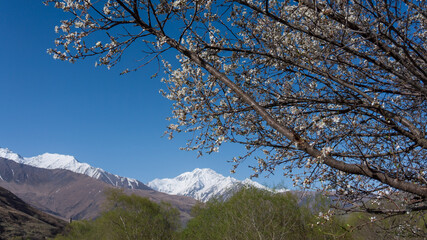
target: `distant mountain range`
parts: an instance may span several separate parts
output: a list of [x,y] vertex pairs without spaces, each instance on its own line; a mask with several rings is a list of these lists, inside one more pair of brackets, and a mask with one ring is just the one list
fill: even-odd
[[[86,163],[80,163],[73,156],[47,153],[33,157],[22,157],[6,148],[0,148],[0,185],[10,190],[20,197],[34,206],[51,214],[66,218],[83,219],[89,219],[97,216],[101,210],[101,205],[105,197],[103,193],[105,189],[113,187],[125,188],[127,192],[147,197],[156,201],[166,201],[180,209],[183,220],[188,219],[191,208],[196,202],[194,199],[205,202],[212,198],[231,193],[235,189],[246,185],[271,190],[260,184],[249,179],[241,181],[231,177],[226,177],[210,169],[196,169],[191,172],[184,173],[174,178],[155,179],[146,185],[135,179],[123,177],[107,172],[102,169],[93,167]],[[281,192],[287,189],[275,190]]]
[[149,188],[141,182],[135,179],[123,177],[107,172],[101,168],[97,168],[93,167],[86,163],[81,163],[74,158],[73,156],[56,154],[47,153],[33,157],[26,158],[22,157],[18,154],[13,152],[6,148],[0,148],[0,157],[15,161],[15,162],[28,165],[35,167],[47,169],[62,169],[71,171],[77,173],[83,174],[88,176],[102,181],[113,186],[132,189],[136,189],[149,190]]
[[[242,186],[249,186],[273,191],[274,190],[270,189],[256,182],[246,178],[243,182],[231,177],[226,177],[217,173],[211,169],[207,168],[201,169],[197,168],[191,172],[186,172],[174,178],[155,179],[147,184],[151,188],[158,191],[170,194],[177,195],[188,196],[196,199],[205,202],[213,198],[228,194],[235,189]],[[279,189],[274,191],[281,192],[288,191],[285,189]]]
[[5,150],[2,156],[14,158],[15,160],[11,160],[0,156],[0,186],[5,188],[12,192],[25,201],[40,210],[65,219],[91,219],[97,217],[103,209],[102,207],[105,197],[104,191],[110,188],[124,188],[125,193],[146,197],[156,202],[168,202],[175,207],[181,212],[181,218],[183,222],[187,221],[190,217],[190,213],[192,206],[197,203],[195,199],[183,196],[178,196],[170,195],[156,191],[140,183],[138,185],[139,188],[133,188],[129,185],[117,186],[108,181],[103,178],[98,179],[83,174],[77,173],[64,169],[49,169],[36,167],[21,163],[17,160],[16,156],[9,151],[5,154]]

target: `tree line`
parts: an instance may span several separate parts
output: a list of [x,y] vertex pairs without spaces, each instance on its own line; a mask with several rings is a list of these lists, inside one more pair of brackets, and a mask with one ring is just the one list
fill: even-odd
[[133,195],[125,195],[121,190],[113,190],[108,193],[106,209],[96,220],[73,221],[63,234],[55,238],[59,240],[74,239],[141,239],[211,240],[249,240],[262,239],[275,240],[298,239],[412,239],[421,239],[427,234],[426,223],[427,215],[421,216],[415,214],[399,215],[385,219],[376,219],[375,215],[363,213],[339,214],[331,214],[335,210],[330,208],[330,200],[320,195],[315,195],[302,201],[295,193],[274,193],[270,191],[253,188],[242,188],[226,199],[219,198],[195,206],[192,211],[193,218],[183,227],[180,222],[178,210],[165,203],[155,203],[146,198]]

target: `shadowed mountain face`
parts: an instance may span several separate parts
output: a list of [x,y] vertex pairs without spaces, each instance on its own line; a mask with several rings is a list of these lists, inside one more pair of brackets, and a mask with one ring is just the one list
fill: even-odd
[[0,188],[0,239],[11,239],[20,237],[24,239],[45,239],[48,237],[53,237],[64,229],[66,225],[65,221],[53,217],[30,206],[15,195],[9,191],[1,187]]
[[[103,210],[102,205],[105,199],[104,191],[112,186],[102,181],[92,178],[88,176],[61,169],[48,169],[38,168],[23,164],[18,163],[4,158],[0,158],[0,186],[5,187],[27,202],[39,209],[48,213],[68,219],[91,219],[97,216]],[[168,202],[177,208],[181,211],[181,217],[184,221],[189,219],[189,213],[196,200],[187,197],[179,196],[174,196],[162,193],[149,189],[145,190],[141,189],[124,189],[127,194],[134,194],[145,197],[157,202],[163,201]]]

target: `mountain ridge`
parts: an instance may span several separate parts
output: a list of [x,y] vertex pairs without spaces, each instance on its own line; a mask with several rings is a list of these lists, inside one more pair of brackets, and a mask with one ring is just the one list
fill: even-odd
[[151,189],[141,182],[137,180],[132,178],[122,177],[108,172],[100,168],[94,167],[86,163],[81,163],[74,157],[70,155],[65,155],[53,153],[46,153],[36,156],[27,158],[23,157],[18,154],[13,152],[7,148],[0,148],[0,157],[12,160],[18,163],[29,165],[35,167],[43,168],[48,169],[60,169],[69,170],[73,172],[83,174],[96,179],[100,180],[109,184],[116,187],[122,187],[132,189],[143,189],[147,190]]
[[[94,167],[86,163],[81,163],[72,156],[58,154],[46,153],[33,157],[26,158],[5,148],[0,148],[0,157],[12,160],[14,162],[44,169],[62,169],[85,175],[95,179],[100,180],[114,187],[121,187],[129,189],[154,190],[168,194],[191,197],[197,200],[204,202],[216,197],[230,194],[230,190],[238,188],[242,186],[250,186],[262,189],[274,191],[258,183],[249,179],[241,181],[229,176],[226,177],[209,168],[197,168],[190,172],[185,172],[174,178],[165,178],[161,179],[157,178],[151,181],[146,185],[135,179],[123,177],[107,172],[103,169]],[[273,190],[278,192],[288,191],[285,189]]]

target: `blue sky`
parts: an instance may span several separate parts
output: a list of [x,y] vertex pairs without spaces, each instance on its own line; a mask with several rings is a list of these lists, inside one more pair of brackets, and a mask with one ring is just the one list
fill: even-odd
[[[185,146],[186,135],[181,134],[170,140],[162,136],[169,122],[165,119],[170,115],[172,103],[160,95],[159,91],[163,86],[159,78],[150,79],[151,75],[156,72],[158,66],[147,66],[135,72],[122,76],[118,75],[127,64],[131,64],[138,60],[137,56],[127,56],[118,67],[108,70],[104,67],[94,68],[95,59],[86,59],[73,64],[56,60],[46,53],[46,49],[54,46],[55,33],[53,27],[66,17],[59,9],[43,6],[42,1],[15,0],[13,1],[0,1],[0,73],[0,147],[7,148],[26,157],[38,155],[46,152],[73,155],[79,160],[122,176],[131,177],[147,182],[155,178],[173,177],[183,172],[206,167],[211,168],[224,175],[230,175],[231,164],[226,162],[242,150],[241,146],[224,146],[219,153],[197,158],[197,153],[181,151],[178,147]],[[274,177],[267,178],[261,177],[255,180],[261,183],[271,185],[280,183],[284,180],[279,170]],[[239,179],[248,178],[252,171],[243,163],[232,176]]]

